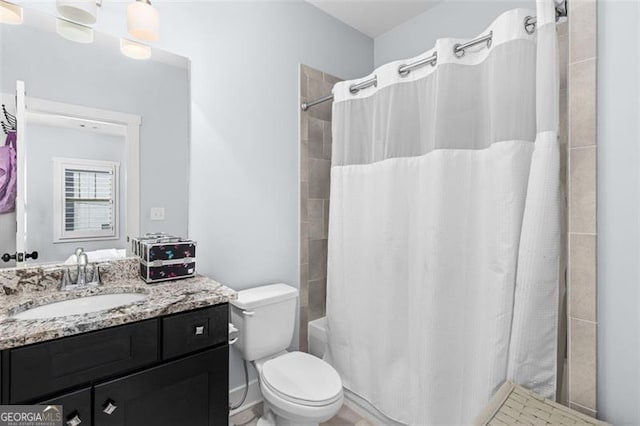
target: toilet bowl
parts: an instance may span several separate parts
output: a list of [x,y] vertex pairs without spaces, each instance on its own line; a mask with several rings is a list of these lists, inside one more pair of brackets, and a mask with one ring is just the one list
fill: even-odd
[[233,323],[239,330],[239,337],[236,346],[244,360],[253,362],[258,372],[260,388],[264,401],[264,414],[257,424],[264,426],[269,425],[284,426],[290,425],[305,426],[317,425],[336,415],[343,403],[343,391],[340,377],[334,368],[323,360],[303,352],[286,352],[293,336],[297,290],[284,284],[274,284],[240,291],[237,300],[232,301],[231,318]]
[[[339,410],[343,403],[342,381],[336,371],[327,363],[306,353],[298,352],[283,353],[274,358],[256,363],[256,367],[259,373],[260,388],[267,407],[275,415],[272,422],[279,426],[288,425],[316,425],[333,417]],[[269,415],[265,409],[265,421]]]

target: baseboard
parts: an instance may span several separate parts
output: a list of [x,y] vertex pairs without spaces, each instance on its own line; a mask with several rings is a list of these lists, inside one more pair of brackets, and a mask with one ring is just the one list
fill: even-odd
[[[262,402],[262,396],[260,390],[258,379],[254,379],[248,383],[249,388],[246,399],[240,407],[234,410],[231,410],[229,414],[230,416],[234,415],[239,412],[243,411],[261,402]],[[230,404],[234,404],[240,401],[241,397],[242,398],[245,387],[246,386],[242,385],[229,391],[229,398]]]

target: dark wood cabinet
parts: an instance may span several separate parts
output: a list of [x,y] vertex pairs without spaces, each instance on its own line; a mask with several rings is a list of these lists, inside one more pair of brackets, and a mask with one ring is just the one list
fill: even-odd
[[10,350],[10,403],[16,403],[52,394],[58,391],[71,388],[88,382],[105,378],[151,364],[158,361],[158,322],[154,319],[36,344]]
[[91,424],[92,406],[92,395],[90,386],[76,391],[47,400],[38,402],[38,404],[47,405],[62,405],[63,409],[63,424],[67,425]]
[[[146,425],[163,426],[177,426],[222,425],[228,423],[226,406],[228,387],[228,346],[213,349],[137,373],[100,384],[95,386],[95,399],[94,412],[95,426]],[[112,410],[104,410],[110,406]]]
[[228,304],[218,305],[12,349],[2,351],[0,403],[63,405],[65,423],[77,417],[84,425],[153,426],[207,426],[228,424]]
[[162,358],[166,360],[203,348],[227,342],[228,338],[228,304],[176,314],[162,319],[163,338],[162,343]]

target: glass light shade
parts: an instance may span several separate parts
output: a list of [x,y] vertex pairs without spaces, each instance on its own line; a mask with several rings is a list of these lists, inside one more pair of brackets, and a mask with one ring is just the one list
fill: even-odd
[[0,23],[19,25],[23,22],[23,10],[20,6],[7,2],[3,0],[0,0]]
[[62,19],[58,18],[56,21],[56,32],[61,36],[66,39],[76,42],[81,43],[92,43],[94,38],[94,34],[92,28],[69,21]]
[[56,0],[57,9],[61,16],[69,20],[86,25],[91,25],[95,23],[97,19],[97,7],[96,0]]
[[128,33],[139,39],[147,41],[155,41],[159,40],[159,13],[151,4],[145,1],[136,1],[128,6],[127,15]]
[[120,39],[120,47],[121,53],[128,57],[139,60],[143,60],[151,58],[151,49],[149,46],[133,41],[125,39]]

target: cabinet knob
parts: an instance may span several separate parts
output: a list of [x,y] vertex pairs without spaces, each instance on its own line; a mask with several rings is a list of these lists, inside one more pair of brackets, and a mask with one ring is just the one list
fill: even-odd
[[78,414],[76,413],[73,417],[68,420],[67,419],[66,425],[69,426],[77,426],[82,422]]
[[117,405],[112,400],[108,400],[104,406],[102,411],[108,415],[110,415],[117,409]]
[[200,335],[204,334],[205,328],[204,326],[196,326],[195,329],[195,335]]

